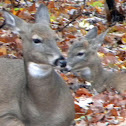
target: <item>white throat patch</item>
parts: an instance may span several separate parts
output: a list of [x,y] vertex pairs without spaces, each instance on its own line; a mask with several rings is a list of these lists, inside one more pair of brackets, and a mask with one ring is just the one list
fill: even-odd
[[31,76],[35,78],[39,78],[47,76],[50,72],[50,68],[48,68],[49,66],[35,63],[33,62],[29,62],[28,65],[28,72]]

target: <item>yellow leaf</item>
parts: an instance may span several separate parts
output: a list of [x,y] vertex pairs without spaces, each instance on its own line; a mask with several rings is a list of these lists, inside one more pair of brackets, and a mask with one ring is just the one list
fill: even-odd
[[0,49],[0,55],[6,55],[7,53],[7,48],[4,46],[3,45]]
[[126,43],[126,38],[122,38],[122,42],[125,43]]
[[84,28],[86,28],[90,26],[90,23],[85,20],[83,20],[83,21],[79,23],[79,27]]

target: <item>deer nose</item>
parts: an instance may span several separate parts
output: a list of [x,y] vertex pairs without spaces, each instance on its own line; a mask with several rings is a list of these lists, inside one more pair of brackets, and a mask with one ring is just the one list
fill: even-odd
[[65,69],[68,73],[69,72],[72,70],[72,67],[68,65],[67,65]]
[[65,58],[62,56],[61,56],[57,59],[56,60],[54,64],[57,66],[64,67],[65,67],[67,63],[66,62]]
[[61,69],[61,73],[62,72],[64,73],[71,72],[72,68],[73,67],[71,67],[67,65],[66,64],[65,68]]

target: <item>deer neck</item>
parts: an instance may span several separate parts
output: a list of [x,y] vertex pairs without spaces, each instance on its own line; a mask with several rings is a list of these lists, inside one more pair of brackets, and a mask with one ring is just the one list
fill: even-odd
[[99,90],[97,91],[102,91],[104,89],[108,86],[109,86],[107,82],[114,74],[113,72],[108,71],[104,69],[101,63],[101,61],[98,62],[97,60],[97,62],[93,64],[90,66],[92,78],[91,81],[94,87],[95,88]]
[[58,94],[56,93],[59,92],[56,87],[57,83],[56,81],[57,81],[56,77],[58,76],[57,74],[51,66],[44,64],[38,64],[33,62],[29,62],[27,63],[26,64],[27,80],[27,84],[28,90],[27,92],[30,98],[32,98],[32,99],[37,106],[41,106],[43,104],[43,100],[47,105],[49,101],[51,103],[53,103],[53,98],[54,100],[56,96],[57,97]]

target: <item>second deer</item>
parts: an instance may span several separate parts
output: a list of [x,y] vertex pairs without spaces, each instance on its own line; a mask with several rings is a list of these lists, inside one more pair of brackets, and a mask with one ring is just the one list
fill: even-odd
[[120,92],[124,92],[125,89],[126,91],[126,75],[125,73],[113,72],[108,71],[103,68],[99,56],[98,58],[97,52],[99,48],[103,43],[105,37],[107,33],[107,31],[99,35],[97,35],[97,29],[95,26],[93,29],[89,31],[87,35],[79,41],[75,42],[69,50],[68,55],[68,57],[67,64],[68,62],[67,69],[76,73],[78,73],[79,72],[83,78],[84,77],[87,80],[91,82],[93,87],[99,92],[100,92],[107,88],[108,89],[111,87],[116,89]]

